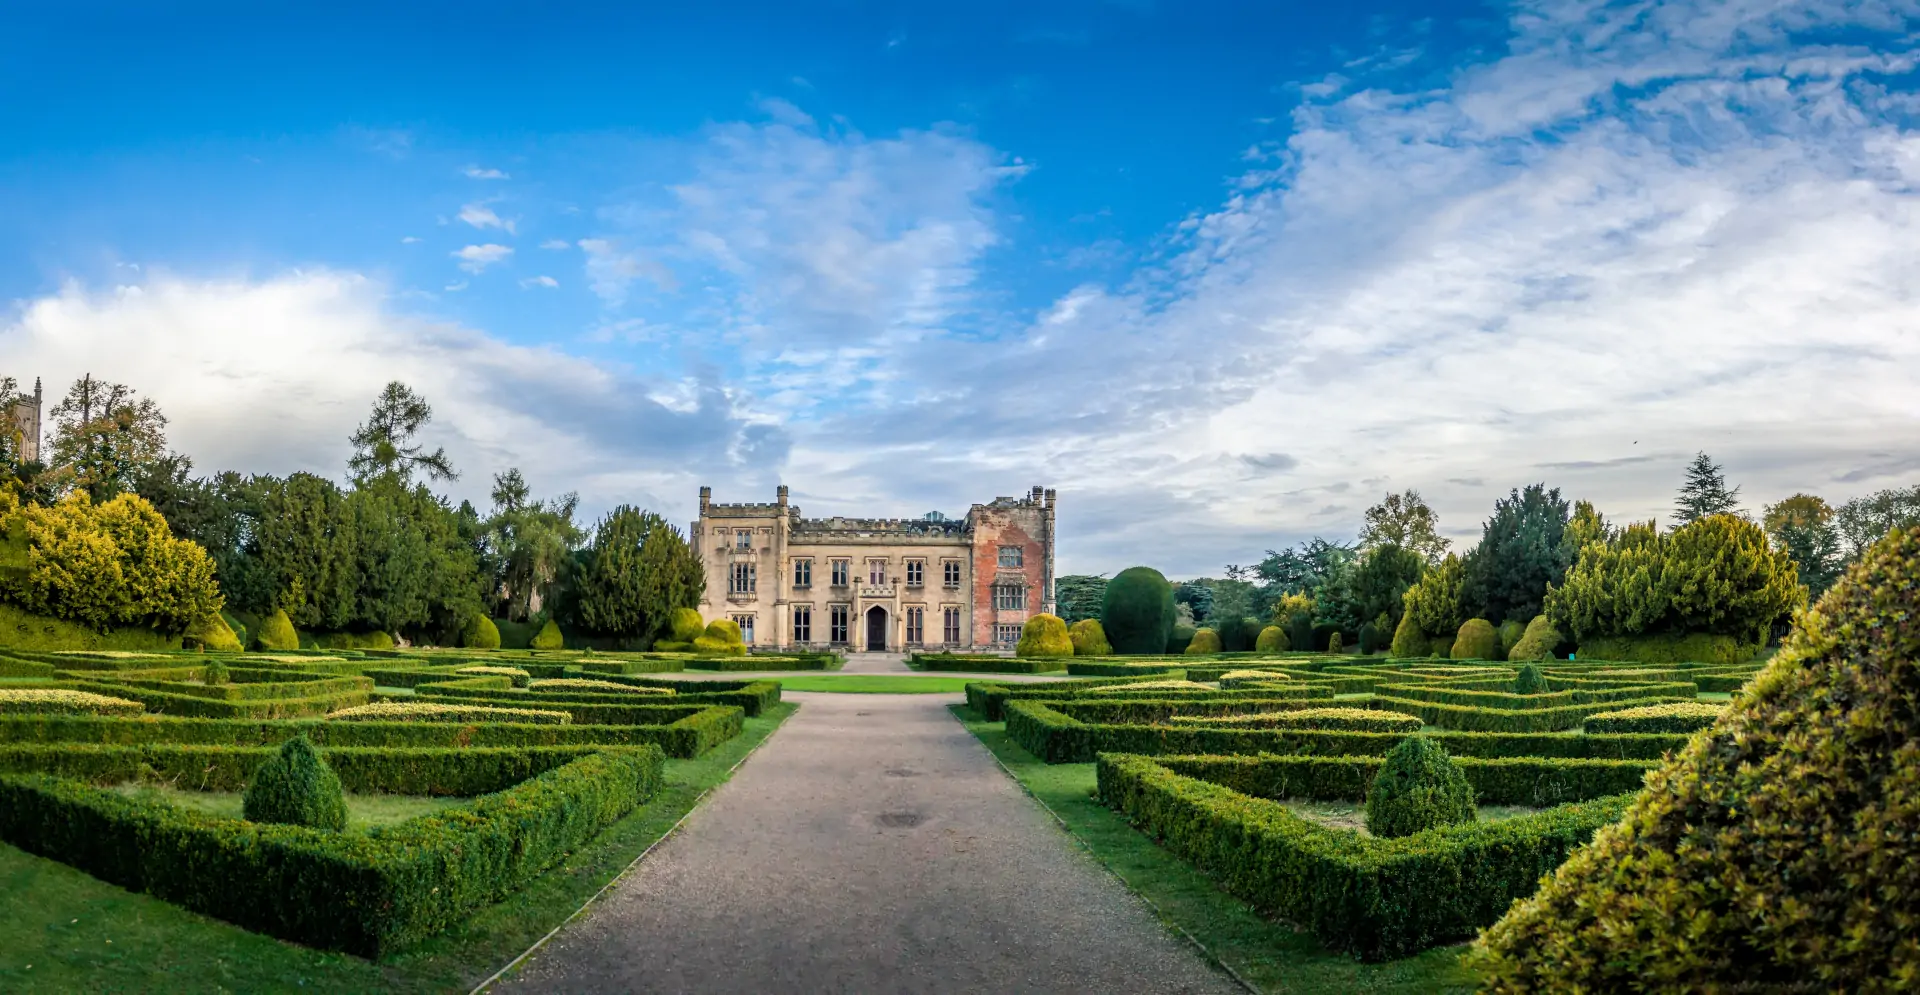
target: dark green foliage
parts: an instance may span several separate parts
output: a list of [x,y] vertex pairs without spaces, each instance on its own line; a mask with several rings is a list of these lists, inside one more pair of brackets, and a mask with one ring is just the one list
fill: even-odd
[[1452,659],[1467,660],[1472,659],[1489,660],[1498,659],[1499,645],[1498,634],[1487,620],[1473,617],[1462,624],[1458,631],[1449,653]]
[[571,617],[582,630],[599,635],[651,639],[671,634],[674,609],[695,607],[704,591],[704,576],[698,556],[678,530],[654,513],[623,505],[613,510],[596,525],[591,543],[582,551],[571,602]]
[[1297,652],[1312,651],[1316,649],[1315,629],[1311,613],[1302,612],[1296,614],[1288,620],[1286,627],[1289,644],[1292,650]]
[[1690,463],[1685,472],[1685,480],[1676,500],[1675,523],[1681,527],[1715,515],[1739,515],[1738,487],[1728,489],[1723,469],[1702,451]]
[[501,640],[500,631],[491,618],[480,612],[475,612],[469,615],[461,637],[461,645],[468,648],[479,649],[499,649]]
[[443,448],[429,453],[414,439],[432,418],[431,406],[407,385],[399,381],[390,381],[376,399],[367,421],[356,429],[350,438],[355,450],[347,463],[356,480],[362,483],[378,478],[392,479],[405,484],[417,470],[432,480],[455,480],[457,476]]
[[1392,620],[1387,627],[1389,632],[1404,609],[1404,595],[1425,573],[1428,564],[1424,555],[1396,544],[1386,544],[1369,549],[1360,559],[1354,571],[1350,589],[1355,600],[1358,619],[1369,620],[1385,615]]
[[1175,606],[1172,587],[1159,571],[1146,567],[1132,567],[1121,572],[1108,583],[1104,596],[1101,620],[1109,641],[1117,654],[1132,655],[1155,654],[1172,651],[1170,640],[1175,622]]
[[1580,560],[1547,599],[1545,612],[1557,630],[1583,644],[1597,638],[1699,633],[1732,636],[1744,642],[1763,642],[1771,627],[1805,602],[1793,562],[1775,551],[1758,525],[1729,515],[1706,517],[1662,536],[1649,525],[1630,526],[1612,543],[1587,545]]
[[1368,656],[1382,648],[1379,633],[1375,622],[1368,622],[1362,626],[1358,634],[1358,646],[1361,653]]
[[1631,661],[1646,663],[1704,663],[1727,664],[1743,663],[1756,657],[1765,647],[1757,638],[1743,639],[1729,635],[1663,633],[1626,637],[1601,637],[1583,640],[1578,644],[1579,659]]
[[655,747],[598,751],[463,807],[406,822],[372,835],[318,832],[309,828],[228,821],[43,775],[0,775],[0,839],[102,879],[259,932],[320,948],[375,957],[401,949],[464,920],[478,907],[531,880],[652,796],[662,786],[664,759]]
[[1476,954],[1492,990],[1514,992],[1557,990],[1797,990],[1884,992],[1911,990],[1920,973],[1920,946],[1913,942],[1914,923],[1920,922],[1920,838],[1912,830],[1920,803],[1920,625],[1920,528],[1895,533],[1873,548],[1806,614],[1773,660],[1710,730],[1698,734],[1650,780],[1629,813],[1486,934]]
[[1424,736],[1411,736],[1388,753],[1366,796],[1366,827],[1375,837],[1390,838],[1408,836],[1433,828],[1473,822],[1476,818],[1474,792],[1466,777],[1445,749]]
[[1166,654],[1183,654],[1197,634],[1197,628],[1193,626],[1182,623],[1176,625],[1171,629],[1165,648]]
[[1070,625],[1088,619],[1098,620],[1102,615],[1105,592],[1108,582],[1104,576],[1092,575],[1066,575],[1055,578],[1055,598],[1059,616]]
[[1229,892],[1253,903],[1263,913],[1303,925],[1328,946],[1371,961],[1401,956],[1470,935],[1498,918],[1514,899],[1531,893],[1541,875],[1553,869],[1628,804],[1624,797],[1564,806],[1497,824],[1449,826],[1412,839],[1365,839],[1301,819],[1276,802],[1252,798],[1224,786],[1181,775],[1144,756],[1102,756],[1097,770],[1099,797],[1174,852],[1194,862]]
[[1549,692],[1548,683],[1537,666],[1530,662],[1521,667],[1513,685],[1513,693],[1520,695],[1531,695]]
[[1448,730],[1502,732],[1539,732],[1578,728],[1587,716],[1628,706],[1665,703],[1681,692],[1675,691],[1664,694],[1654,693],[1613,702],[1603,701],[1584,704],[1555,705],[1536,708],[1521,708],[1460,705],[1380,695],[1371,700],[1371,706],[1418,716],[1426,723]]
[[1229,617],[1222,614],[1216,616],[1211,625],[1219,637],[1220,652],[1250,652],[1255,650],[1262,626],[1260,620],[1250,617]]
[[1904,488],[1891,488],[1849,501],[1835,511],[1834,521],[1847,546],[1847,556],[1857,559],[1871,546],[1893,531],[1920,527],[1920,483]]
[[952,654],[913,654],[910,666],[920,670],[933,672],[984,673],[1038,673],[1063,671],[1067,665],[1063,659],[1051,657],[1023,658],[1010,658],[998,656],[976,656]]
[[1499,648],[1498,653],[1495,659],[1504,660],[1508,659],[1511,649],[1518,644],[1525,634],[1527,623],[1514,619],[1510,619],[1498,626]]
[[262,765],[255,773],[244,794],[244,815],[248,821],[293,825],[338,832],[346,828],[346,809],[340,780],[321,758],[309,740],[303,736],[296,736],[283,744],[275,758]]
[[1558,491],[1537,483],[1496,502],[1494,513],[1484,524],[1481,542],[1463,559],[1462,611],[1497,623],[1512,619],[1523,622],[1539,614],[1548,587],[1560,582],[1573,562],[1573,551],[1563,544],[1563,533],[1570,519],[1569,504]]
[[1175,585],[1174,594],[1176,605],[1186,605],[1189,609],[1196,625],[1209,622],[1212,618],[1215,597],[1214,590],[1210,583],[1194,582],[1185,582]]
[[[1616,760],[1538,757],[1454,757],[1451,762],[1466,777],[1478,805],[1509,805],[1541,808],[1573,802],[1593,800],[1638,791],[1646,775],[1659,766],[1659,760]],[[1161,756],[1155,761],[1176,773],[1221,785],[1259,799],[1364,802],[1386,762],[1385,756],[1292,756],[1291,755]]]

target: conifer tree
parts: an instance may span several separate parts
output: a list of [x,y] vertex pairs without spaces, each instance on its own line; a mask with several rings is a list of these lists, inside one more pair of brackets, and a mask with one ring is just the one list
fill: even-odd
[[1739,514],[1738,487],[1728,488],[1723,469],[1703,452],[1699,452],[1685,471],[1686,479],[1677,497],[1676,526],[1684,526],[1702,518],[1717,514]]

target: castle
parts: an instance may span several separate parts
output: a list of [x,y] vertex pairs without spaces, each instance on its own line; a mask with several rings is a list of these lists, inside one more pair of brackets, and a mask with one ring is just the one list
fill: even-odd
[[1030,615],[1054,611],[1055,491],[1035,486],[1028,495],[973,505],[964,519],[949,519],[936,513],[917,519],[806,518],[790,503],[788,486],[780,485],[774,503],[715,504],[709,487],[700,488],[699,516],[689,536],[704,565],[707,588],[699,607],[704,620],[733,619],[750,646],[802,649],[833,648],[859,651],[1012,648]]
[[43,404],[42,386],[40,380],[36,377],[33,393],[29,399],[23,395],[7,413],[11,423],[8,428],[12,433],[17,446],[20,461],[24,463],[39,461],[41,452]]

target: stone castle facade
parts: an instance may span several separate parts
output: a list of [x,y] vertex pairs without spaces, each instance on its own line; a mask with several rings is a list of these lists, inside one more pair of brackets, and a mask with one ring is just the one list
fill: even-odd
[[1034,614],[1054,611],[1055,492],[1036,485],[1026,496],[973,505],[963,520],[934,515],[913,519],[805,518],[782,484],[772,504],[717,504],[707,486],[700,489],[700,515],[689,536],[706,569],[706,592],[699,606],[704,621],[733,618],[750,645],[764,648],[878,651],[1011,649],[1025,621]]
[[43,430],[43,399],[41,381],[36,378],[33,394],[16,402],[6,414],[10,420],[4,424],[5,431],[11,432],[22,462],[33,462],[41,459],[41,445]]

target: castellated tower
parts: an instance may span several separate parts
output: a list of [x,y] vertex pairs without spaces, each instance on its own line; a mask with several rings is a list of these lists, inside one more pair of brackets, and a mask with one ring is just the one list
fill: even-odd
[[23,462],[32,462],[40,460],[43,429],[43,397],[41,380],[36,378],[32,396],[17,401],[8,413],[11,422],[7,427],[17,440],[20,457]]
[[830,648],[859,651],[907,651],[923,649],[1011,650],[1028,617],[1054,610],[1055,492],[1036,485],[1026,494],[973,505],[963,520],[932,513],[916,518],[805,518],[782,484],[771,503],[714,503],[710,487],[700,488],[700,513],[689,535],[706,568],[706,592],[699,607],[705,621],[730,617],[752,645],[765,648]]

